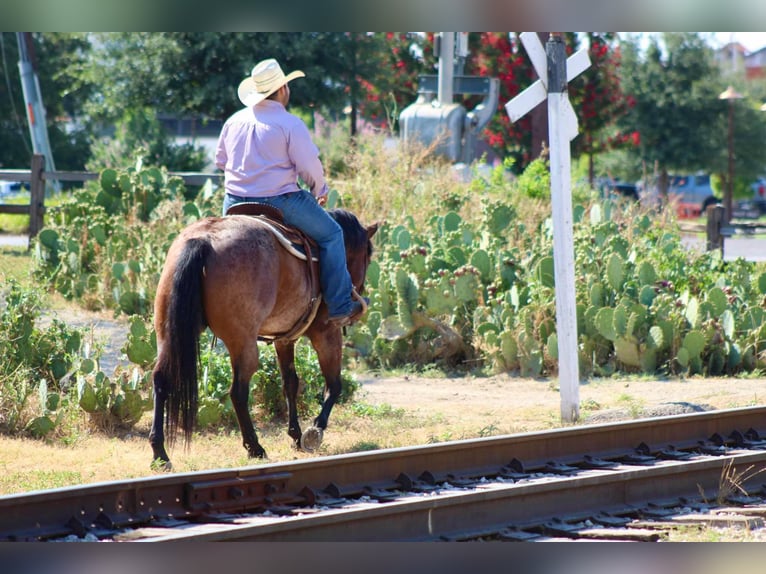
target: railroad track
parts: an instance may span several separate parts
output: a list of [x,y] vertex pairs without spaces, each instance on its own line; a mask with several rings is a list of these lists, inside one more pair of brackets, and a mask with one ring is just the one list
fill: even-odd
[[0,541],[97,540],[132,541],[246,540],[278,541],[548,540],[552,539],[659,540],[669,528],[691,524],[735,524],[751,530],[761,528],[766,505],[761,475],[766,463],[766,407],[751,407],[523,434],[352,454],[232,469],[168,475],[0,497]]

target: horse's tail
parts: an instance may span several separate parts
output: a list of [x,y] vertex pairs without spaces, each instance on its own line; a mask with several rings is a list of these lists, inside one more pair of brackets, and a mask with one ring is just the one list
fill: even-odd
[[166,431],[169,444],[173,444],[180,423],[186,445],[190,441],[196,422],[198,399],[198,370],[200,335],[206,324],[202,295],[204,268],[212,247],[209,240],[204,238],[192,238],[187,241],[177,261],[165,319],[163,347],[160,354],[162,363],[159,367],[165,376],[167,385],[167,408]]

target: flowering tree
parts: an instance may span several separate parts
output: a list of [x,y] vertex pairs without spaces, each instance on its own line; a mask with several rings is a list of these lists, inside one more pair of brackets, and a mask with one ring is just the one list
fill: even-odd
[[500,85],[500,95],[496,112],[484,130],[483,137],[492,150],[501,157],[512,157],[515,168],[520,169],[532,160],[531,116],[526,116],[512,124],[504,108],[505,103],[537,79],[534,70],[516,35],[512,40],[508,33],[484,32],[468,36],[471,55],[468,68],[472,74],[499,78]]
[[394,131],[398,129],[398,116],[401,111],[416,100],[418,85],[418,76],[422,74],[433,73],[436,59],[433,54],[433,50],[425,46],[432,46],[433,34],[424,36],[420,34],[387,32],[376,35],[382,42],[376,55],[378,73],[373,76],[360,79],[361,88],[364,95],[360,102],[359,107],[363,117],[384,129]]
[[575,154],[583,153],[588,155],[589,179],[592,186],[594,179],[594,156],[599,153],[625,146],[638,146],[640,142],[639,132],[635,130],[627,130],[619,131],[616,126],[617,120],[625,114],[635,103],[635,98],[623,95],[619,74],[621,56],[615,33],[588,33],[591,67],[573,82],[570,88],[574,107],[577,111],[581,135],[575,141]]

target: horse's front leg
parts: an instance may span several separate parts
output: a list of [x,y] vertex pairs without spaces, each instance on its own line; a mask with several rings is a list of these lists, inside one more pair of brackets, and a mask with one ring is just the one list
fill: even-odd
[[342,337],[340,328],[325,327],[324,329],[311,328],[308,335],[315,350],[325,382],[325,390],[320,414],[314,420],[313,428],[318,436],[309,439],[321,443],[323,432],[327,427],[332,409],[339,398],[342,390],[341,374],[342,352]]
[[299,385],[299,380],[295,369],[294,354],[295,342],[277,341],[274,345],[278,360],[283,386],[283,392],[288,410],[288,434],[294,441],[296,447],[300,449],[300,441],[302,433],[297,412],[297,396]]

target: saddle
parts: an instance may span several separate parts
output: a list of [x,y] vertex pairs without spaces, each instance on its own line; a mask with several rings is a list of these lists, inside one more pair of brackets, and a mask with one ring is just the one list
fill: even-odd
[[273,335],[259,334],[259,340],[270,342],[281,339],[296,340],[300,338],[313,321],[321,303],[321,290],[319,282],[318,251],[318,244],[298,228],[285,224],[281,210],[270,205],[244,202],[232,205],[227,211],[225,215],[246,215],[259,218],[268,226],[289,253],[298,258],[306,261],[305,267],[310,287],[311,296],[306,309],[294,326],[287,332]]

